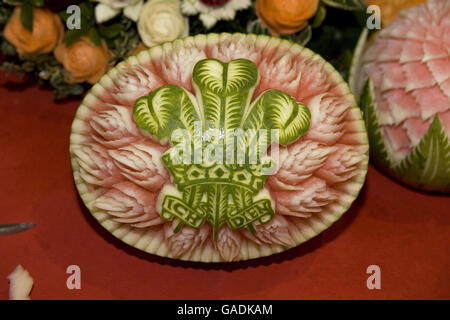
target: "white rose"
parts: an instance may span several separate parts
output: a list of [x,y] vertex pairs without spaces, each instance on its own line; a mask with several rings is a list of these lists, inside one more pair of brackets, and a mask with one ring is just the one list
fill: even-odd
[[122,9],[128,6],[132,5],[136,3],[141,0],[91,0],[95,2],[99,2],[113,8],[118,9]]
[[138,18],[143,5],[143,0],[90,0],[99,3],[95,8],[95,14],[97,23],[102,23],[107,21],[113,18],[118,15],[123,11],[124,15],[130,19],[136,22]]
[[179,0],[149,0],[143,7],[137,24],[139,35],[146,46],[151,47],[168,41],[172,41],[178,38],[187,37],[189,30],[188,19],[182,15]]

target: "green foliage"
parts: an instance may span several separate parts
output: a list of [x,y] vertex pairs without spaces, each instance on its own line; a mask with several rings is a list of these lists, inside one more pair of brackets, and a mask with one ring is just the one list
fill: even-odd
[[438,115],[436,115],[427,132],[420,142],[411,152],[406,158],[399,162],[391,159],[387,151],[383,136],[376,115],[373,97],[373,86],[370,77],[365,86],[360,100],[360,104],[362,109],[370,144],[371,155],[375,161],[384,167],[392,170],[394,175],[414,186],[432,190],[450,190],[450,143]]
[[25,1],[23,0],[3,0],[3,3],[7,4],[11,6],[23,5],[21,4]]
[[[39,82],[53,88],[55,100],[83,94],[90,85],[85,83],[81,84],[74,84],[68,83],[68,76],[62,65],[57,61],[53,54],[30,56],[19,56],[16,51],[13,45],[4,38],[2,33],[0,33],[0,52],[8,59],[1,65],[1,69],[17,73],[21,75],[27,74],[34,78]],[[101,43],[101,38],[104,38],[113,55],[110,63],[114,64],[128,56],[129,54],[140,42],[135,23],[122,15],[105,24],[99,25],[95,23],[94,10],[92,3],[86,2],[80,3],[81,13],[81,30],[66,30],[64,40],[66,45],[70,45],[84,35],[88,33],[92,42],[97,45]],[[3,0],[0,4],[0,27],[7,23],[14,9],[13,5],[22,5],[24,1]],[[64,10],[58,13],[64,22],[65,22],[69,16]],[[30,3],[35,6],[41,6],[43,1],[35,0],[31,0]]]
[[347,80],[349,75],[353,48],[356,46],[361,30],[365,25],[367,14],[363,11],[346,11],[338,9],[332,7],[328,7],[326,17],[319,28],[313,29],[312,37],[306,46],[320,55],[328,61],[340,72],[343,77]]
[[325,20],[327,11],[326,6],[325,6],[322,4],[320,4],[318,9],[315,15],[311,24],[312,28],[316,28],[320,27],[320,26],[324,20]]
[[[347,77],[352,49],[356,43],[360,28],[365,22],[367,17],[360,0],[329,0],[323,1],[315,15],[310,21],[309,25],[297,33],[290,35],[280,35],[280,38],[286,39],[308,47],[320,54],[337,68],[345,78]],[[136,23],[127,18],[122,14],[103,24],[97,24],[95,20],[94,4],[89,1],[81,1],[80,5],[81,13],[81,29],[66,30],[64,38],[65,45],[69,46],[83,36],[88,34],[92,43],[99,45],[102,39],[106,42],[112,55],[110,63],[114,65],[128,56],[137,47],[141,40],[137,31]],[[198,15],[189,17],[190,35],[213,32],[218,33],[225,32],[232,33],[237,32],[241,33],[270,34],[269,30],[261,24],[255,13],[254,6],[244,10],[238,11],[234,19],[229,21],[223,20],[218,22],[210,29],[205,28]],[[2,0],[0,4],[0,26],[4,25],[8,20],[15,5],[26,6],[22,13],[22,21],[28,29],[32,29],[32,7],[44,5],[44,0]],[[13,69],[23,70],[23,65],[13,46],[6,41],[0,34],[0,49],[3,54],[14,59],[9,59],[9,66],[18,63]],[[64,9],[59,14],[65,23],[69,16]],[[354,10],[355,11],[343,11],[335,7]]]
[[122,15],[115,19],[99,26],[99,32],[106,42],[113,56],[110,62],[113,65],[127,57],[140,43],[140,38],[135,23],[131,20]]
[[101,38],[96,28],[91,28],[89,33],[90,35],[90,40],[94,45],[99,46],[101,45]]
[[2,26],[6,24],[12,14],[13,10],[11,6],[0,6],[0,26]]
[[378,162],[385,167],[389,168],[391,165],[382,134],[375,111],[373,96],[373,85],[370,77],[367,81],[360,99],[360,105],[363,112],[363,116],[365,123],[367,131],[370,144],[370,148],[371,154],[376,160]]
[[86,85],[68,83],[69,79],[62,65],[55,59],[53,55],[44,55],[26,56],[22,56],[21,58],[9,59],[2,64],[1,69],[21,75],[29,74],[33,76],[42,84],[48,84],[55,90],[53,91],[55,99],[62,99],[71,96],[77,96],[83,93],[86,89]]
[[365,10],[366,6],[362,0],[322,0],[323,3],[331,7],[334,7],[339,9],[350,10]]
[[394,171],[401,177],[414,186],[423,187],[436,190],[450,189],[450,144],[448,138],[441,121],[437,114],[427,132],[420,142],[405,159],[395,166]]
[[22,24],[27,30],[32,31],[33,27],[33,5],[31,1],[32,0],[25,0],[22,5],[22,8],[20,16],[21,22]]
[[99,34],[106,39],[112,39],[118,36],[119,36],[122,26],[118,23],[114,23],[108,26],[103,25],[99,25]]
[[245,116],[243,124],[243,128],[258,131],[262,129],[270,130],[275,129],[279,131],[278,139],[281,145],[285,146],[295,141],[309,129],[311,115],[309,109],[303,104],[298,102],[288,94],[278,90],[271,89],[266,91],[258,97],[256,101],[252,105],[249,112]]
[[9,4],[21,5],[22,7],[20,18],[22,24],[25,28],[31,32],[33,29],[33,7],[36,6],[38,7],[43,6],[44,3],[43,0],[23,0],[19,2],[13,1],[9,2]]
[[[83,36],[89,32],[91,41],[96,45],[100,45],[101,41],[97,31],[93,29],[95,29],[96,22],[95,19],[95,13],[93,4],[90,2],[84,2],[79,5],[80,7],[80,16],[81,20],[80,29],[73,29],[65,31],[64,40],[64,44],[68,47],[78,40]],[[59,14],[65,23],[70,15],[65,11],[61,11]]]
[[200,121],[200,117],[198,110],[195,106],[188,93],[185,89],[178,86],[169,84],[164,86],[137,100],[134,109],[135,120],[140,128],[147,131],[151,136],[155,137],[164,144],[167,143],[176,129],[183,129],[187,131],[191,134],[190,139],[193,139],[194,131],[194,121]]

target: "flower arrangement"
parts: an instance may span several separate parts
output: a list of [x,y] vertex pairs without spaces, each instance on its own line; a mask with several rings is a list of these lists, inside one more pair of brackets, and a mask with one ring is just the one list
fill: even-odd
[[310,47],[328,59],[345,75],[348,69],[351,49],[356,43],[365,10],[365,4],[360,0],[155,0],[92,0],[88,1],[24,0],[1,0],[0,5],[0,60],[2,69],[28,76],[52,88],[56,99],[81,95],[109,69],[125,58],[147,48],[190,35],[213,32],[263,33],[281,37]]

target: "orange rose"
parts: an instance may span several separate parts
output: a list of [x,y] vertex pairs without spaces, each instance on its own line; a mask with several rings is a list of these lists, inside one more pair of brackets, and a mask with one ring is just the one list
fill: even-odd
[[46,53],[51,52],[62,38],[64,32],[64,28],[60,19],[59,16],[46,9],[34,8],[33,13],[33,28],[31,32],[23,26],[20,19],[21,7],[16,7],[13,13],[5,27],[4,32],[4,36],[10,43],[14,45],[19,54],[30,55]]
[[314,15],[318,8],[319,0],[256,0],[255,4],[255,8],[258,15],[263,22],[271,30],[273,35],[282,34],[291,34],[299,31],[305,27],[308,19]]
[[94,45],[90,40],[89,36],[83,36],[68,47],[63,43],[57,46],[54,52],[55,56],[63,65],[69,76],[69,81],[73,83],[77,83],[86,81],[92,84],[98,81],[102,75],[107,71],[110,55],[106,44],[102,39],[102,44],[99,46]]

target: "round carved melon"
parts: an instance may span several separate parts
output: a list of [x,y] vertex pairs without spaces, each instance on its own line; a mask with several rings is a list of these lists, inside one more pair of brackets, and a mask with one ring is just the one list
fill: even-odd
[[356,95],[361,97],[360,102],[367,125],[373,158],[380,167],[401,181],[416,188],[440,192],[450,192],[450,146],[449,142],[450,130],[450,2],[446,0],[429,0],[428,2],[400,12],[399,17],[376,35],[376,39],[369,45],[365,45],[366,31],[362,36],[356,52],[350,84]]
[[[275,254],[296,246],[310,239],[328,228],[346,212],[358,195],[363,185],[368,167],[368,139],[360,111],[347,85],[331,65],[310,50],[288,41],[263,35],[223,34],[209,34],[190,37],[155,47],[129,58],[104,75],[85,97],[75,116],[70,139],[70,149],[75,182],[82,200],[99,223],[115,236],[130,245],[152,254],[183,260],[207,262],[224,262],[246,260]],[[257,149],[268,150],[252,164],[226,162],[204,157],[198,162],[176,162],[175,152],[182,143],[173,133],[180,129],[194,140],[199,139],[203,155],[212,144],[227,138],[204,139],[211,130],[216,129],[223,134],[229,128],[252,132],[262,129],[276,130],[277,134],[260,136]],[[248,155],[254,146],[245,139],[232,150]],[[262,149],[262,141],[276,136],[278,143],[272,140]],[[199,123],[200,132],[195,131],[194,123]],[[270,171],[260,171],[268,164]]]

